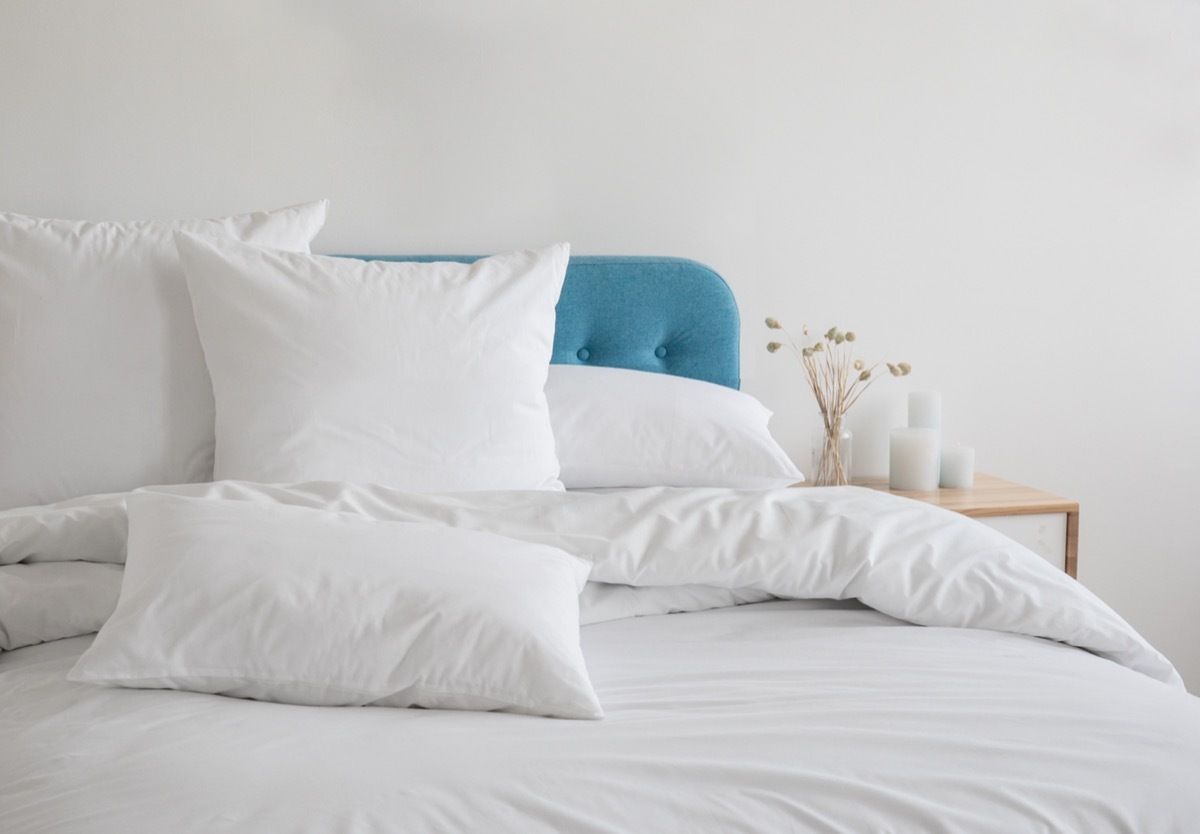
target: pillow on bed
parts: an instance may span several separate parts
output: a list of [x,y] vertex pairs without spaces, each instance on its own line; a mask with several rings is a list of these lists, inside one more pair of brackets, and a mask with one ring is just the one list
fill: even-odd
[[69,675],[71,680],[140,688],[169,688],[304,705],[365,705],[506,711],[566,718],[601,718],[602,712],[588,678],[579,642],[578,598],[590,569],[587,562],[557,549],[474,531],[371,519],[361,515],[287,506],[145,493],[129,498],[129,551],[117,609]]
[[485,258],[472,264],[381,262],[298,254],[182,233],[177,238],[216,400],[215,478],[271,482],[326,480],[377,483],[414,492],[502,489],[562,489],[544,389],[553,343],[556,308],[570,251],[567,244]]
[[567,488],[667,486],[693,487],[768,488],[787,486],[805,480],[767,430],[771,412],[752,396],[730,388],[702,381],[656,373],[592,366],[552,365],[546,389],[561,469],[560,477]]
[[99,222],[44,219],[0,213],[0,423],[0,508],[45,504],[87,494],[128,490],[144,485],[203,481],[211,479],[213,447],[212,393],[194,323],[190,302],[172,235],[177,228],[303,251],[325,222],[326,200],[273,211],[206,220]]

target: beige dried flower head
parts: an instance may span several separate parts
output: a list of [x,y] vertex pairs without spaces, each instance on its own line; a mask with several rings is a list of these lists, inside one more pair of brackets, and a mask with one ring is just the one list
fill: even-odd
[[808,383],[816,398],[822,414],[840,418],[876,378],[875,369],[881,364],[885,365],[890,375],[898,377],[909,375],[912,367],[906,363],[882,363],[869,366],[861,359],[854,356],[857,334],[853,331],[843,331],[833,325],[821,337],[809,342],[809,328],[805,325],[802,330],[804,337],[798,344],[775,317],[765,317],[765,323],[769,329],[782,331],[787,338],[786,342],[772,341],[766,346],[769,352],[774,353],[789,345],[802,362]]
[[[807,325],[802,329],[803,337],[798,344],[776,318],[765,319],[768,329],[782,330],[787,342],[769,342],[768,350],[773,353],[788,345],[801,361],[807,383],[815,398],[823,418],[827,438],[841,432],[845,414],[857,400],[879,377],[874,370],[884,364],[892,376],[904,376],[912,372],[908,363],[880,363],[870,366],[854,355],[857,336],[853,331],[841,331],[835,326],[828,329],[821,338],[811,339]],[[823,453],[814,481],[818,483],[835,484],[848,483],[849,475],[842,465],[840,456],[835,452],[831,454]]]

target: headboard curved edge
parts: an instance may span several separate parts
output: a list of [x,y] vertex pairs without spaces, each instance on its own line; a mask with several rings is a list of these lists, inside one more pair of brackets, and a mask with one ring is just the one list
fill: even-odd
[[[737,389],[740,385],[740,319],[734,295],[725,280],[712,269],[696,261],[677,257],[574,255],[570,259],[558,307],[552,363],[618,367],[699,379]],[[447,255],[355,255],[342,256],[367,260],[471,263],[481,256]]]

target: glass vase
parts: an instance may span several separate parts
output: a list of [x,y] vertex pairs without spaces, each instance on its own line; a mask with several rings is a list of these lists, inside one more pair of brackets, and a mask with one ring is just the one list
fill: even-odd
[[845,423],[843,415],[828,416],[822,413],[820,423],[812,438],[812,483],[817,486],[837,486],[849,484],[851,471],[853,435]]

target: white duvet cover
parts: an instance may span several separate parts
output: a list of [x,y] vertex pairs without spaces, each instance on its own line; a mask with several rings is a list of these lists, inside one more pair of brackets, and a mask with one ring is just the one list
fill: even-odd
[[[272,487],[225,483],[172,489],[177,493],[358,511],[374,517],[464,527],[551,545],[592,560],[595,581],[583,596],[584,619],[621,618],[582,627],[584,659],[606,717],[600,722],[574,722],[499,713],[292,706],[182,692],[108,689],[65,680],[90,638],[82,637],[0,653],[0,832],[766,831],[1189,832],[1200,816],[1200,701],[1184,693],[1170,664],[1083,587],[994,531],[949,512],[863,489],[808,489],[760,493],[659,488],[615,493],[486,493],[440,497],[334,484]],[[88,523],[110,533],[123,501],[116,496],[75,517],[60,553],[23,521],[20,547],[6,541],[6,519],[0,515],[0,550],[11,562],[23,546],[43,560],[77,560]],[[768,595],[798,598],[666,616],[624,617],[756,599]],[[119,552],[95,554],[98,561],[121,561]]]

